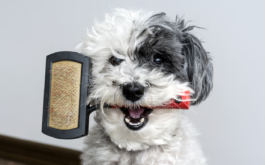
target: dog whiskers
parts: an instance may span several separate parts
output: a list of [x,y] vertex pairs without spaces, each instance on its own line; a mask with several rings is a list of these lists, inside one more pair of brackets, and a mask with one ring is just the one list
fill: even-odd
[[152,83],[149,83],[149,87],[154,87],[158,88],[163,89],[167,88],[169,86],[162,86],[156,85]]
[[151,87],[151,84],[147,81],[145,81],[145,84],[149,87]]

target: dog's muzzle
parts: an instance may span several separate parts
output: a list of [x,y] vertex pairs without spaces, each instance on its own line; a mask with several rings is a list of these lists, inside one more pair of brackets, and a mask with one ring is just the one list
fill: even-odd
[[[153,110],[140,106],[133,108],[124,108],[126,107],[120,108],[125,115],[124,120],[125,125],[130,129],[133,130],[138,130],[145,126],[148,121],[148,117],[147,117],[152,111]],[[144,86],[136,82],[132,82],[134,83],[125,83],[122,88],[123,96],[128,100],[134,103],[135,102],[141,99],[141,98],[144,94]]]

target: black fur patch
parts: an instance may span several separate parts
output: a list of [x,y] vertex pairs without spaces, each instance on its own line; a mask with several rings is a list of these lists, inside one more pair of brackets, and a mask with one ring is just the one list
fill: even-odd
[[[145,40],[141,43],[139,45],[135,51],[136,59],[141,67],[146,67],[151,70],[158,68],[167,75],[170,74],[174,74],[176,79],[182,82],[189,82],[191,88],[196,92],[191,98],[196,100],[192,102],[192,105],[195,105],[206,99],[210,92],[213,86],[212,82],[213,68],[210,57],[204,49],[201,43],[196,37],[189,33],[195,26],[185,27],[185,21],[177,18],[176,22],[172,22],[166,17],[164,13],[160,13],[152,16],[147,21],[148,25],[148,29],[144,29],[137,38],[145,37]],[[157,65],[154,61],[155,58],[161,58],[163,62],[161,65]],[[147,30],[151,31],[153,33],[146,33]]]

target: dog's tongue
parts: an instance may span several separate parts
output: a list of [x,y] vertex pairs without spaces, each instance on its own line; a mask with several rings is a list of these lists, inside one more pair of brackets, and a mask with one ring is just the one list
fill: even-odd
[[140,116],[144,111],[144,107],[141,107],[137,108],[129,108],[129,113],[131,117],[136,119],[139,118],[140,118]]

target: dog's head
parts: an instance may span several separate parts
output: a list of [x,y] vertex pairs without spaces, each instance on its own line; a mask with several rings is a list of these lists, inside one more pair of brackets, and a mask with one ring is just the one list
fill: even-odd
[[185,91],[190,91],[191,95],[191,105],[195,105],[206,99],[212,88],[212,74],[213,70],[211,60],[198,39],[189,32],[195,27],[193,26],[186,27],[185,22],[177,17],[176,21],[172,21],[163,13],[153,14],[140,11],[135,12],[121,9],[119,9],[111,15],[106,15],[105,21],[101,23],[96,23],[87,37],[78,47],[79,51],[92,59],[93,66],[92,71],[92,84],[88,100],[89,103],[94,102],[104,104],[117,105],[122,108],[103,109],[97,111],[96,120],[105,130],[113,142],[121,148],[125,148],[128,150],[141,150],[153,145],[159,145],[168,143],[181,122],[180,110],[160,109],[151,109],[146,107],[153,107],[161,105],[167,102],[171,99],[177,99],[177,95],[183,95]]

